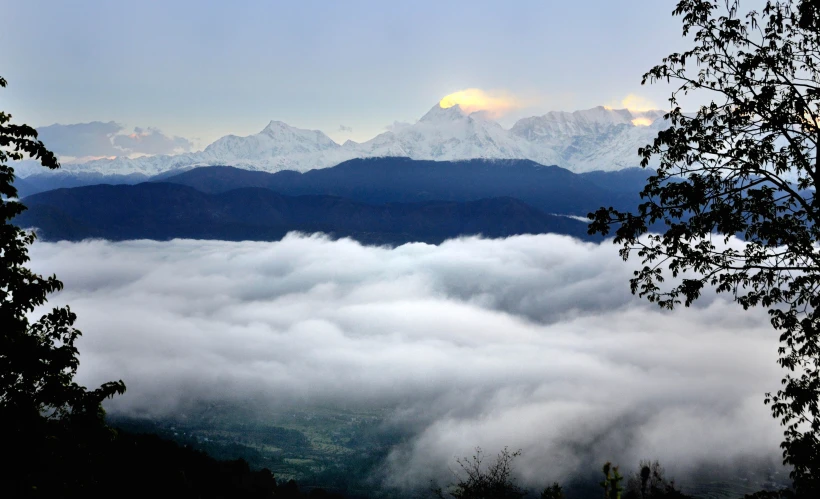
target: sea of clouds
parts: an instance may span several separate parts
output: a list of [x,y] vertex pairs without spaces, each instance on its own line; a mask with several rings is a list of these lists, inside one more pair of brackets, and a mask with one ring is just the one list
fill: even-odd
[[628,281],[637,262],[624,263],[611,243],[591,244],[556,235],[522,236],[499,240],[464,238],[438,245],[409,244],[394,249],[362,246],[354,241],[293,234],[279,242],[170,241],[36,243],[32,249],[32,268],[45,274],[57,273],[66,289],[51,299],[51,305],[69,304],[79,317],[81,362],[79,380],[90,387],[121,377],[129,390],[107,406],[113,412],[167,415],[200,401],[292,403],[390,408],[391,419],[411,426],[413,437],[393,450],[385,464],[392,486],[422,483],[479,445],[492,453],[506,446],[524,451],[515,464],[526,484],[563,478],[583,467],[612,458],[630,464],[641,458],[655,458],[679,468],[704,462],[726,463],[746,455],[777,457],[781,431],[763,403],[763,393],[777,389],[782,374],[775,363],[777,339],[763,310],[744,311],[727,297],[707,294],[693,307],[666,312],[629,294]]

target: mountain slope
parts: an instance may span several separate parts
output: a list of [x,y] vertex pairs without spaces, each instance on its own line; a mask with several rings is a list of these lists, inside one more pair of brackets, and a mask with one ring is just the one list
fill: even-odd
[[658,131],[666,126],[661,111],[632,112],[626,109],[614,110],[599,106],[588,110],[571,112],[551,112],[542,116],[520,119],[510,130],[511,134],[526,140],[536,148],[552,150],[557,156],[554,163],[581,172],[600,170],[616,170],[638,166],[640,162],[637,149],[652,142]]
[[305,130],[292,127],[280,121],[272,121],[258,134],[245,137],[231,135],[220,138],[205,148],[198,156],[200,162],[204,164],[229,164],[253,170],[304,170],[329,166],[348,159],[348,153],[339,145],[319,130]]
[[463,203],[452,202],[396,203],[372,205],[332,196],[284,196],[263,188],[244,188],[217,194],[207,194],[186,186],[169,183],[144,183],[136,185],[101,185],[49,191],[24,198],[28,210],[15,219],[15,224],[39,228],[41,237],[47,240],[98,238],[117,240],[144,238],[162,240],[181,238],[236,240],[279,240],[289,231],[330,233],[338,237],[350,237],[366,243],[395,244],[417,241],[436,243],[463,235],[482,234],[488,237],[554,232],[587,239],[586,224],[564,217],[548,215],[512,198],[495,198]]

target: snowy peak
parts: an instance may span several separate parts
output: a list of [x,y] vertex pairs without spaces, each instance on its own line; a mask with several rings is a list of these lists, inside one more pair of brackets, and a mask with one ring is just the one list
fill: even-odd
[[654,111],[634,112],[627,109],[613,109],[600,106],[591,109],[571,112],[550,112],[545,115],[521,119],[512,127],[511,132],[530,141],[543,142],[562,141],[569,137],[612,133],[619,127],[647,126],[663,115],[663,111]]
[[510,133],[534,145],[537,150],[549,149],[557,153],[560,159],[556,164],[578,171],[601,169],[611,170],[637,166],[640,162],[636,151],[652,141],[658,130],[666,125],[663,119],[664,112],[659,110],[633,111],[626,109],[613,109],[600,106],[591,109],[572,112],[550,112],[545,115],[521,119],[511,128]]
[[268,124],[260,133],[269,135],[274,136],[281,133],[286,133],[293,128],[281,121],[271,120]]
[[258,134],[242,137],[230,135],[221,138],[206,147],[202,154],[208,157],[219,158],[227,160],[250,160],[280,156],[288,154],[306,154],[335,149],[341,147],[322,132],[317,130],[308,130],[292,127],[281,121],[272,121]]
[[263,137],[282,142],[282,141],[306,144],[311,144],[318,149],[333,149],[340,146],[324,133],[318,130],[310,130],[293,127],[281,121],[272,120],[263,130],[254,136],[250,136],[245,138],[257,137],[261,138]]
[[438,124],[445,125],[455,122],[481,121],[490,122],[497,126],[497,123],[491,118],[489,113],[485,111],[477,111],[467,114],[458,104],[445,108],[441,107],[440,103],[437,103],[423,116],[419,119],[418,123],[426,123],[434,125]]
[[436,103],[425,115],[420,118],[419,123],[444,123],[464,120],[467,116],[458,104],[452,106],[447,108],[442,108],[440,103]]
[[468,115],[457,105],[444,108],[438,102],[415,124],[395,128],[355,147],[356,153],[361,157],[386,156],[406,156],[414,159],[437,160],[443,161],[473,158],[506,159],[530,158],[529,146],[525,141],[513,136],[496,122],[488,119],[484,113],[473,113]]
[[318,147],[325,148],[331,148],[339,146],[324,133],[318,130],[310,130],[293,127],[281,121],[272,120],[257,136],[267,136],[279,140],[284,140],[307,141],[314,142]]

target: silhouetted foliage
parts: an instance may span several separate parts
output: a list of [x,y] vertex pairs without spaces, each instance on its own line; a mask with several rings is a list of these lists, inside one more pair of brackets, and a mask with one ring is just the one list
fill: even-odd
[[[96,447],[111,439],[112,433],[105,425],[101,402],[106,398],[125,391],[122,381],[106,383],[93,391],[80,386],[73,379],[79,363],[75,342],[81,333],[73,327],[76,317],[68,307],[54,308],[35,322],[30,322],[29,314],[47,301],[47,295],[62,288],[62,284],[55,276],[45,277],[35,274],[25,266],[29,259],[27,248],[34,240],[35,236],[11,224],[10,220],[26,208],[16,199],[13,168],[7,162],[28,157],[38,160],[46,169],[60,168],[57,159],[37,138],[37,132],[29,126],[12,124],[10,115],[0,111],[0,259],[0,383],[0,423],[4,455],[14,457],[0,470],[0,486],[16,495],[44,495],[45,486],[58,496],[79,492],[95,480]],[[6,81],[0,77],[0,87],[6,87]]]
[[665,471],[658,461],[641,460],[639,464],[639,469],[634,473],[628,477],[624,495],[624,499],[665,499],[682,498],[686,497],[675,486],[674,480],[668,480],[665,475]]
[[604,480],[600,484],[604,491],[604,499],[620,499],[623,489],[620,483],[623,479],[623,477],[619,472],[619,468],[616,466],[612,466],[611,462],[606,462],[603,467],[602,470],[604,474]]
[[788,491],[760,491],[753,493],[744,495],[742,499],[785,499],[792,496]]
[[[505,447],[497,456],[496,460],[488,466],[484,465],[485,455],[481,448],[477,448],[474,456],[455,459],[461,470],[453,473],[457,481],[448,488],[446,494],[456,499],[517,499],[526,495],[526,491],[516,485],[512,478],[512,464],[514,459],[521,454],[521,451],[511,452]],[[434,490],[436,497],[445,498],[445,492],[440,488]]]
[[[590,233],[607,234],[613,226],[624,260],[636,254],[644,265],[630,282],[632,291],[668,309],[683,302],[687,307],[708,287],[731,294],[742,307],[762,306],[768,308],[773,326],[780,332],[779,364],[787,370],[782,389],[765,399],[786,430],[782,449],[785,464],[791,465],[795,491],[803,497],[820,497],[820,312],[820,255],[816,248],[820,230],[820,199],[815,195],[820,179],[820,35],[817,0],[767,1],[761,12],[740,13],[738,0],[680,0],[673,14],[683,17],[683,31],[695,44],[687,52],[671,54],[644,76],[642,82],[673,81],[680,85],[671,96],[670,127],[660,132],[654,142],[639,150],[644,168],[652,157],[660,159],[657,173],[649,178],[636,214],[603,208],[591,215]],[[678,99],[692,91],[714,99],[691,114],[683,113]],[[658,223],[666,227],[662,234],[649,234],[649,228]],[[729,242],[735,234],[746,241],[742,245]]]
[[251,471],[247,462],[241,459],[232,461],[218,461],[203,453],[160,438],[155,435],[141,435],[120,431],[116,439],[95,449],[101,457],[95,465],[99,479],[85,487],[84,492],[87,497],[164,497],[187,498],[267,498],[276,496],[277,483],[270,470]]
[[555,481],[551,486],[546,487],[540,494],[540,499],[564,499],[564,495],[562,487]]

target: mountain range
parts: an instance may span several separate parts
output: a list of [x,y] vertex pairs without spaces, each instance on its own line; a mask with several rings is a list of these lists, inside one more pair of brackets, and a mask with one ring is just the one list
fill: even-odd
[[[244,137],[229,135],[216,140],[201,151],[175,155],[144,156],[137,158],[119,157],[76,164],[65,164],[59,174],[126,175],[152,176],[208,165],[229,165],[249,170],[273,172],[284,170],[306,171],[330,167],[354,158],[391,157],[408,157],[415,160],[452,161],[471,159],[526,159],[545,165],[556,165],[575,172],[614,170],[639,166],[638,148],[648,144],[666,124],[662,111],[634,111],[601,107],[572,112],[552,112],[539,116],[521,119],[507,130],[481,111],[467,114],[457,105],[445,108],[437,104],[414,124],[396,124],[389,130],[363,143],[348,141],[340,145],[320,131],[295,128],[280,121],[272,121],[259,133]],[[22,162],[15,165],[18,175],[25,177],[43,171],[33,164]]]

